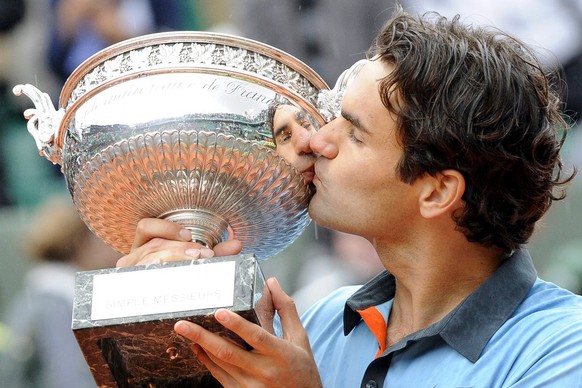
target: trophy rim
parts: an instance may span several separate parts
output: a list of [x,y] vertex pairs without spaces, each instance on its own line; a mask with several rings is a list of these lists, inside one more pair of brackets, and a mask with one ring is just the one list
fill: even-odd
[[169,31],[143,35],[116,43],[97,52],[80,64],[69,76],[62,89],[59,99],[59,105],[65,108],[75,88],[84,77],[99,64],[121,54],[149,46],[176,43],[201,43],[230,45],[249,50],[277,60],[295,70],[303,76],[319,90],[330,88],[322,77],[303,61],[284,51],[268,44],[244,37],[225,33],[201,31]]
[[226,69],[216,65],[199,65],[195,67],[179,66],[173,67],[171,72],[166,68],[141,69],[136,71],[128,72],[121,77],[109,80],[88,91],[72,103],[65,111],[60,124],[60,128],[55,139],[55,145],[61,149],[64,144],[64,140],[70,121],[74,116],[78,108],[97,94],[109,88],[122,83],[145,76],[149,76],[161,74],[168,74],[172,72],[199,74],[218,74],[229,77],[237,76],[240,78],[255,81],[261,86],[268,87],[275,91],[279,94],[297,104],[309,114],[320,122],[322,126],[326,121],[316,107],[311,104],[296,92],[267,77],[257,74],[242,70],[230,68]]

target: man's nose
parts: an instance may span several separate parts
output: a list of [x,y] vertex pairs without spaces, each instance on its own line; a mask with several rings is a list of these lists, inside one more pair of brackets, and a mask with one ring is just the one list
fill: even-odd
[[338,151],[337,145],[334,141],[333,135],[335,131],[333,130],[334,122],[333,120],[323,126],[315,133],[313,135],[310,140],[310,149],[318,155],[325,157],[329,159],[333,158],[337,155]]
[[307,130],[303,127],[300,132],[296,137],[295,148],[296,153],[300,155],[305,154],[311,153],[313,152],[310,146],[310,142],[312,135],[312,131]]

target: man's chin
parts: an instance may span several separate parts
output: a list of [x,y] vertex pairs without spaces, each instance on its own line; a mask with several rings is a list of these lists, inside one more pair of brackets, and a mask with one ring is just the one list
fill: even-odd
[[318,217],[319,213],[318,212],[318,206],[316,197],[317,193],[315,186],[312,186],[312,196],[308,206],[308,212],[311,218],[320,225],[325,226],[320,224],[320,217]]

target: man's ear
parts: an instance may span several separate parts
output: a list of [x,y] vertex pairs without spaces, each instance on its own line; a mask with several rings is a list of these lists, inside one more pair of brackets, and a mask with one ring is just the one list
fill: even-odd
[[456,170],[449,169],[441,171],[434,176],[428,175],[422,178],[426,181],[422,186],[421,193],[419,200],[421,215],[426,218],[431,218],[439,216],[446,213],[451,214],[462,205],[462,199],[465,189],[465,180],[462,174]]

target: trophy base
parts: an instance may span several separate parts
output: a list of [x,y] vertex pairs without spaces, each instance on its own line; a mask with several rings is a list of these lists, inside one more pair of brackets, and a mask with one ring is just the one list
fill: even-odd
[[96,382],[99,387],[220,387],[218,383],[197,359],[191,348],[192,343],[174,332],[173,327],[178,320],[189,320],[230,339],[244,347],[249,347],[240,337],[227,330],[214,319],[213,313],[219,308],[227,308],[272,332],[274,312],[269,291],[257,261],[253,255],[234,256],[122,268],[114,268],[77,273],[72,328]]

